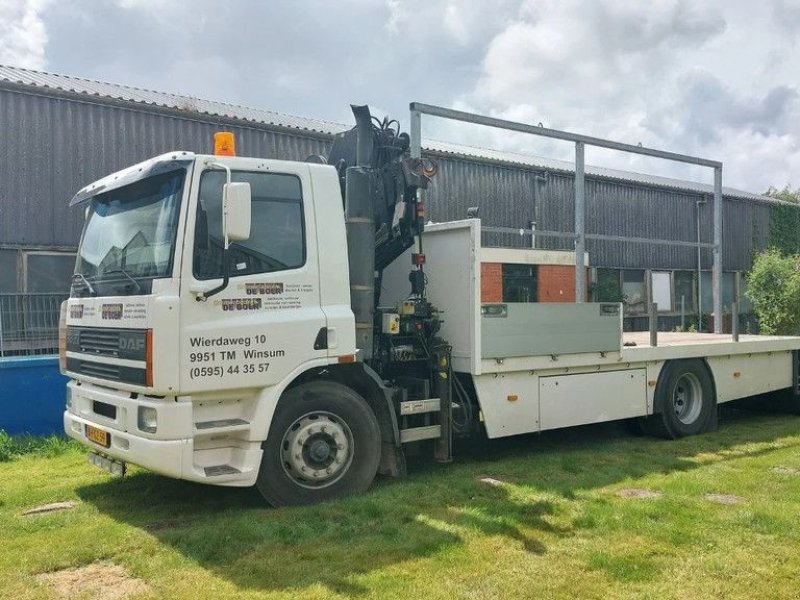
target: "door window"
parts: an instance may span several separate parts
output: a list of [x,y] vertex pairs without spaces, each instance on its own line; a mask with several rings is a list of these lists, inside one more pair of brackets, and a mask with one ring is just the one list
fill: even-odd
[[[230,243],[230,275],[234,276],[281,271],[301,267],[305,262],[305,243],[302,200],[300,179],[292,175],[256,172],[239,172],[233,171],[232,182],[245,182],[250,183],[252,198],[251,234],[249,240]],[[227,177],[223,171],[206,171],[201,177],[195,235],[193,271],[196,278],[202,280],[222,277],[224,273],[222,260],[224,240],[222,230],[222,190]]]

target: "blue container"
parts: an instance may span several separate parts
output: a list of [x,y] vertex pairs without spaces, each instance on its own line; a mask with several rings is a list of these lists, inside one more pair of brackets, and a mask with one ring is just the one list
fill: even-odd
[[63,434],[63,413],[65,406],[65,394],[67,378],[59,372],[57,356],[43,356],[41,357],[16,357],[0,359],[0,428],[13,435],[26,433],[38,435]]

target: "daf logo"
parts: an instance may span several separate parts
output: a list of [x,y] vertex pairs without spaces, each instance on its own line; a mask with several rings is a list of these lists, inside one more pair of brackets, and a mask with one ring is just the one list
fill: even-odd
[[145,347],[145,340],[140,337],[135,338],[129,337],[119,337],[119,349],[127,351],[144,351]]

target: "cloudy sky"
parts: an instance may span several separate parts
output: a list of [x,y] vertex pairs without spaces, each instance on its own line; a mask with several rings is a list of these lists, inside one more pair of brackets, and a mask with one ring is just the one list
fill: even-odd
[[[505,0],[477,1],[395,0],[193,1],[145,0],[0,0],[0,64],[33,68],[349,123],[348,103],[366,103],[407,123],[408,102],[416,100],[721,160],[725,162],[724,184],[758,192],[770,186],[800,186],[800,0]],[[431,119],[423,123],[426,138],[570,159],[571,146],[472,126],[462,128]],[[638,171],[680,176],[711,182],[711,174],[666,163],[589,149],[586,162]]]

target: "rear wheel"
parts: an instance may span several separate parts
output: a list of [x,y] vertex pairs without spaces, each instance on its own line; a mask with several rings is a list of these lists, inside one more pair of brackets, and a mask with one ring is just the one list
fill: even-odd
[[256,486],[267,501],[274,506],[310,504],[365,491],[375,477],[380,456],[380,432],[376,417],[364,399],[352,390],[335,382],[319,381],[300,385],[287,391],[281,399],[276,410],[267,440],[262,445],[263,455]]
[[655,436],[673,439],[704,432],[713,427],[716,403],[712,378],[703,362],[699,360],[668,361],[660,375],[655,394],[655,413],[648,418],[646,424],[648,433]]

